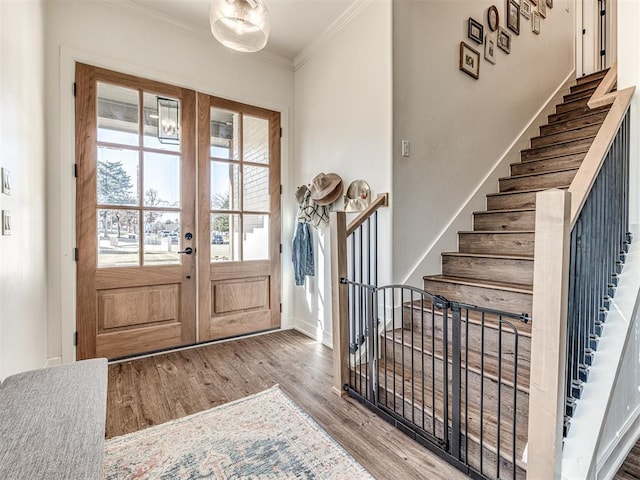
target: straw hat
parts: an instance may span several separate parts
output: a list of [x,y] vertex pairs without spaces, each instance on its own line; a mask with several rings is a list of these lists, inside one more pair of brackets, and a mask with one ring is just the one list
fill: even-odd
[[371,197],[371,191],[367,182],[363,180],[355,180],[348,186],[344,201],[344,209],[348,212],[356,212],[365,210],[369,206]]
[[311,193],[311,198],[317,205],[328,205],[334,202],[341,196],[343,188],[341,177],[335,173],[323,174],[325,173],[320,173],[312,180],[310,189]]

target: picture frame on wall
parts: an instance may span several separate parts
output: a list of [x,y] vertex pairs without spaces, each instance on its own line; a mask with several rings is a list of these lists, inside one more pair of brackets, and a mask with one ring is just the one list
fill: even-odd
[[469,75],[475,79],[479,79],[480,59],[480,53],[467,44],[463,40],[460,44],[460,59],[459,66],[460,70]]
[[532,8],[532,6],[529,0],[522,0],[520,7],[522,17],[523,16],[526,20],[530,19]]
[[474,19],[470,17],[468,21],[468,28],[467,37],[479,44],[483,44],[484,32],[484,28],[482,24]]
[[490,31],[496,31],[499,25],[499,14],[496,6],[492,5],[488,10],[487,15],[487,19]]
[[530,2],[533,6],[537,6],[538,4],[538,0],[530,0]]
[[532,14],[532,29],[533,33],[538,34],[540,34],[540,29],[541,19],[540,14],[536,11],[535,10]]
[[519,35],[520,27],[520,4],[515,0],[507,0],[507,27],[516,34]]
[[546,4],[548,8],[553,8],[553,0],[546,0]]
[[498,47],[506,53],[510,55],[511,45],[511,34],[504,28],[500,27],[498,31],[497,43]]
[[484,57],[489,63],[494,64],[496,63],[495,57],[497,45],[497,35],[494,33],[489,33],[485,35],[484,52]]
[[546,10],[546,1],[544,0],[540,0],[538,6],[538,11],[539,13],[542,18],[546,18],[547,13]]

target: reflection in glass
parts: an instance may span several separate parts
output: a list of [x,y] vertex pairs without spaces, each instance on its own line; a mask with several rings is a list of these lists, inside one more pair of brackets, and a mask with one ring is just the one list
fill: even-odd
[[158,96],[156,95],[144,92],[143,97],[144,105],[143,114],[144,136],[144,147],[147,148],[159,149],[176,152],[180,151],[179,140],[178,144],[172,143],[161,143],[158,138],[158,123],[159,119],[158,104]]
[[139,205],[138,180],[138,153],[135,151],[99,146],[97,158],[98,159],[97,170],[97,200],[98,204],[107,205]]
[[211,161],[211,181],[210,185],[211,193],[211,209],[220,210],[239,210],[239,165],[230,163]]
[[240,219],[238,214],[211,214],[211,261],[236,261],[240,260],[240,256],[239,252],[240,246]]
[[139,231],[139,212],[134,210],[110,209],[97,209],[98,267],[139,266],[139,245],[138,241]]
[[165,265],[180,264],[181,260],[181,256],[178,252],[181,248],[181,233],[180,212],[169,212],[145,210],[143,214],[144,229],[143,232],[143,246],[144,258],[143,260],[145,265]]
[[265,212],[269,212],[269,169],[265,167],[260,167],[244,165],[243,168],[243,211]]
[[97,121],[98,125],[97,136],[98,142],[117,143],[127,145],[139,145],[139,96],[136,90],[99,82],[97,88],[98,92],[97,101]]
[[144,178],[143,182],[144,190],[144,206],[159,207],[180,207],[180,157],[176,155],[144,152]]
[[261,260],[269,258],[269,215],[245,215],[243,217],[243,261],[254,260]]
[[210,156],[225,159],[239,160],[239,146],[240,142],[239,137],[239,113],[233,112],[212,107],[210,113],[211,117]]
[[243,118],[243,161],[248,162],[269,164],[269,122],[265,119],[244,115]]

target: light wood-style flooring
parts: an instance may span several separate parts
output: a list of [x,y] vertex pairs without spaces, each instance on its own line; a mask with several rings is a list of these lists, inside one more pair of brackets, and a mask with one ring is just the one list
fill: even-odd
[[615,475],[615,480],[640,480],[640,441],[638,441],[629,453],[623,464]]
[[299,332],[288,330],[240,340],[203,346],[110,365],[109,374],[106,438],[122,435],[226,403],[269,388],[277,384],[378,480],[406,479],[453,480],[467,478],[466,476],[350,398],[341,399],[331,392],[332,378],[331,350]]

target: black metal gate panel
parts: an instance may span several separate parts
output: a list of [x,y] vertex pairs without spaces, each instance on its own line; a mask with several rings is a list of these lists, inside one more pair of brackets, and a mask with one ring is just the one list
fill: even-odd
[[350,358],[348,383],[343,386],[349,395],[358,400],[404,432],[474,478],[525,478],[525,470],[521,459],[526,443],[528,399],[528,372],[529,352],[521,349],[521,337],[516,325],[530,318],[454,302],[413,287],[398,285],[377,287],[342,279],[349,289]]

